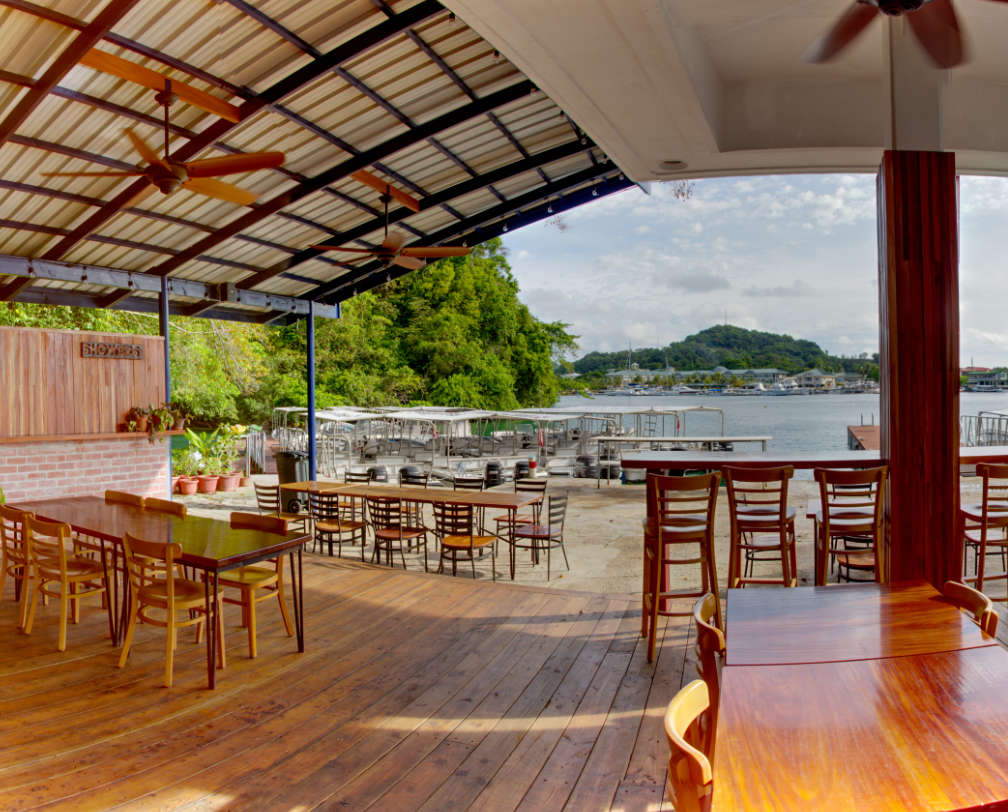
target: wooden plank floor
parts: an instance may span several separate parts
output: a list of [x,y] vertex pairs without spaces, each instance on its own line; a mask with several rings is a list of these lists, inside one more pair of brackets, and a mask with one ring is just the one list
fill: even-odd
[[683,681],[693,677],[688,624],[677,617],[661,628],[663,642],[657,663],[649,666],[639,630],[639,604],[632,599],[394,571],[348,560],[306,557],[306,652],[300,655],[283,630],[274,604],[260,603],[259,657],[250,661],[236,606],[226,609],[228,663],[213,692],[206,690],[204,650],[186,630],[176,654],[174,688],[162,688],[164,630],[140,626],[128,667],[119,671],[97,602],[84,606],[81,623],[70,627],[67,653],[56,653],[56,606],[41,607],[31,637],[16,631],[11,586],[6,584],[0,613],[0,808],[267,809],[661,809],[667,749],[662,728],[663,709]]

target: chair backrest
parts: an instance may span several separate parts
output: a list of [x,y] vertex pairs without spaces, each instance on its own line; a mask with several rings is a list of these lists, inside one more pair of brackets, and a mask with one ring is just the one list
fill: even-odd
[[432,505],[436,534],[441,537],[448,536],[467,536],[472,537],[474,522],[474,510],[472,505],[441,503],[436,503]]
[[171,514],[184,519],[187,515],[187,507],[185,503],[153,497],[146,497],[144,500],[144,509]]
[[730,514],[733,524],[738,522],[747,513],[755,513],[762,516],[777,515],[780,522],[785,520],[787,512],[787,502],[788,484],[794,473],[794,468],[790,466],[756,468],[723,466],[722,470],[728,493]]
[[344,481],[347,483],[369,483],[372,479],[372,474],[370,471],[364,472],[353,472],[346,470],[344,476]]
[[485,481],[484,477],[480,476],[467,477],[463,476],[454,476],[452,482],[454,489],[463,490],[475,490],[482,491],[485,487]]
[[368,515],[373,526],[377,528],[389,528],[401,525],[402,519],[402,506],[398,498],[382,496],[367,496],[366,501]]
[[998,621],[998,615],[995,610],[991,599],[982,592],[963,583],[955,581],[946,581],[943,587],[943,594],[959,608],[968,611],[984,632],[992,636],[996,636]]
[[562,532],[563,528],[568,501],[568,495],[566,492],[559,494],[553,494],[548,497],[548,524],[552,533]]
[[430,472],[418,473],[414,473],[399,471],[399,486],[408,485],[419,486],[428,487]]
[[710,760],[687,740],[687,735],[696,720],[709,707],[709,696],[706,683],[700,680],[694,680],[679,691],[669,704],[665,716],[665,730],[670,752],[667,778],[669,795],[677,812],[705,812],[710,809],[713,789],[713,776]]
[[310,514],[314,522],[322,521],[325,522],[338,521],[340,517],[340,509],[339,498],[337,494],[330,492],[310,492],[309,497]]
[[129,505],[136,507],[143,508],[145,504],[144,497],[126,492],[114,490],[106,490],[104,496],[106,503],[113,503]]
[[821,505],[821,525],[824,536],[844,534],[853,535],[871,535],[875,542],[879,542],[882,525],[887,465],[862,469],[814,469],[813,475],[819,486]]
[[167,605],[171,606],[174,602],[175,561],[181,557],[181,545],[176,542],[167,543],[147,541],[131,535],[127,532],[123,538],[122,544],[130,586],[136,596],[140,594],[141,587],[155,581],[164,582],[167,601]]
[[279,486],[262,484],[254,482],[254,487],[257,505],[258,510],[262,513],[276,513],[280,511],[279,498]]
[[[1004,464],[978,463],[976,467],[977,476],[982,479],[982,521],[985,526],[989,524],[1003,526],[1008,522],[1008,491],[1008,465]],[[991,514],[1001,514],[996,517]]]
[[650,516],[654,518],[659,533],[680,528],[702,527],[708,532],[714,532],[714,515],[718,505],[718,487],[721,482],[721,474],[715,471],[711,473],[700,473],[687,477],[665,477],[651,472],[647,477],[647,509]]
[[548,480],[544,478],[543,479],[533,478],[514,479],[514,486],[515,492],[533,492],[544,493],[547,489]]
[[699,724],[701,749],[709,759],[713,759],[720,694],[720,672],[725,652],[725,636],[715,624],[718,613],[717,598],[713,593],[708,592],[694,604],[693,612],[697,637],[695,649],[698,674],[708,687],[709,701],[709,710],[702,715]]
[[[29,555],[25,538],[25,520],[29,517],[34,517],[33,513],[24,511],[10,506],[0,504],[0,542],[10,562],[27,562]],[[0,573],[0,584],[4,577],[4,573]]]
[[249,529],[282,535],[288,535],[288,524],[287,520],[275,516],[263,515],[253,513],[236,511],[230,514],[230,526],[235,529]]
[[67,545],[71,538],[72,532],[70,525],[66,523],[48,521],[29,515],[24,519],[24,538],[28,554],[38,567],[50,570],[59,569],[62,573],[67,567]]

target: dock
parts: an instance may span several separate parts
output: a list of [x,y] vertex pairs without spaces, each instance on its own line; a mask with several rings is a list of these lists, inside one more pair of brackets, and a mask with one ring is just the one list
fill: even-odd
[[853,425],[847,427],[848,437],[848,448],[851,450],[879,450],[881,446],[880,443],[880,429],[879,425]]

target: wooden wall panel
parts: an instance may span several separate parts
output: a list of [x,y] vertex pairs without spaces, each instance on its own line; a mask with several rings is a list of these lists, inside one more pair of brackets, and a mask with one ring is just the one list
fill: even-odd
[[953,153],[888,151],[884,155],[878,180],[879,212],[880,346],[881,376],[881,452],[890,464],[890,486],[887,493],[889,524],[889,577],[894,581],[924,577],[940,589],[945,580],[961,577],[961,541],[958,524],[959,502],[958,469],[959,435],[958,404],[959,375],[958,250],[957,186]]
[[[166,399],[163,376],[164,342],[158,337],[25,328],[0,327],[0,438],[112,433],[123,420],[126,410],[135,405],[160,404]],[[109,358],[82,358],[80,345],[86,341],[142,345],[144,360]]]

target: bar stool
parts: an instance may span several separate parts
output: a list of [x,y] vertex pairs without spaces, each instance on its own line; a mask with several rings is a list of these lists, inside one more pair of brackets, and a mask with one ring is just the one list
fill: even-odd
[[827,561],[837,561],[838,580],[854,581],[870,579],[851,577],[851,571],[872,572],[872,581],[884,581],[880,555],[882,539],[884,492],[887,473],[886,465],[864,469],[814,469],[814,478],[819,483],[821,508],[815,515],[816,571],[816,585],[826,584]]
[[[660,605],[668,599],[701,597],[709,592],[717,599],[716,624],[721,626],[721,617],[714,549],[714,520],[720,475],[716,473],[678,477],[648,474],[647,481],[649,526],[645,533],[644,565],[646,582],[643,598],[643,609],[649,620],[644,631],[648,637],[648,661],[653,661],[656,643],[658,615],[692,615],[691,610],[676,613]],[[667,565],[700,565],[701,583],[699,590],[661,590],[662,574]]]
[[[795,510],[787,505],[788,482],[792,478],[794,470],[792,466],[765,468],[743,468],[724,466],[722,470],[728,490],[731,528],[728,587],[735,588],[751,584],[779,584],[785,586],[797,586],[797,566],[795,546]],[[743,572],[743,554],[751,564],[756,561],[781,560],[781,578],[755,577],[747,570]]]

